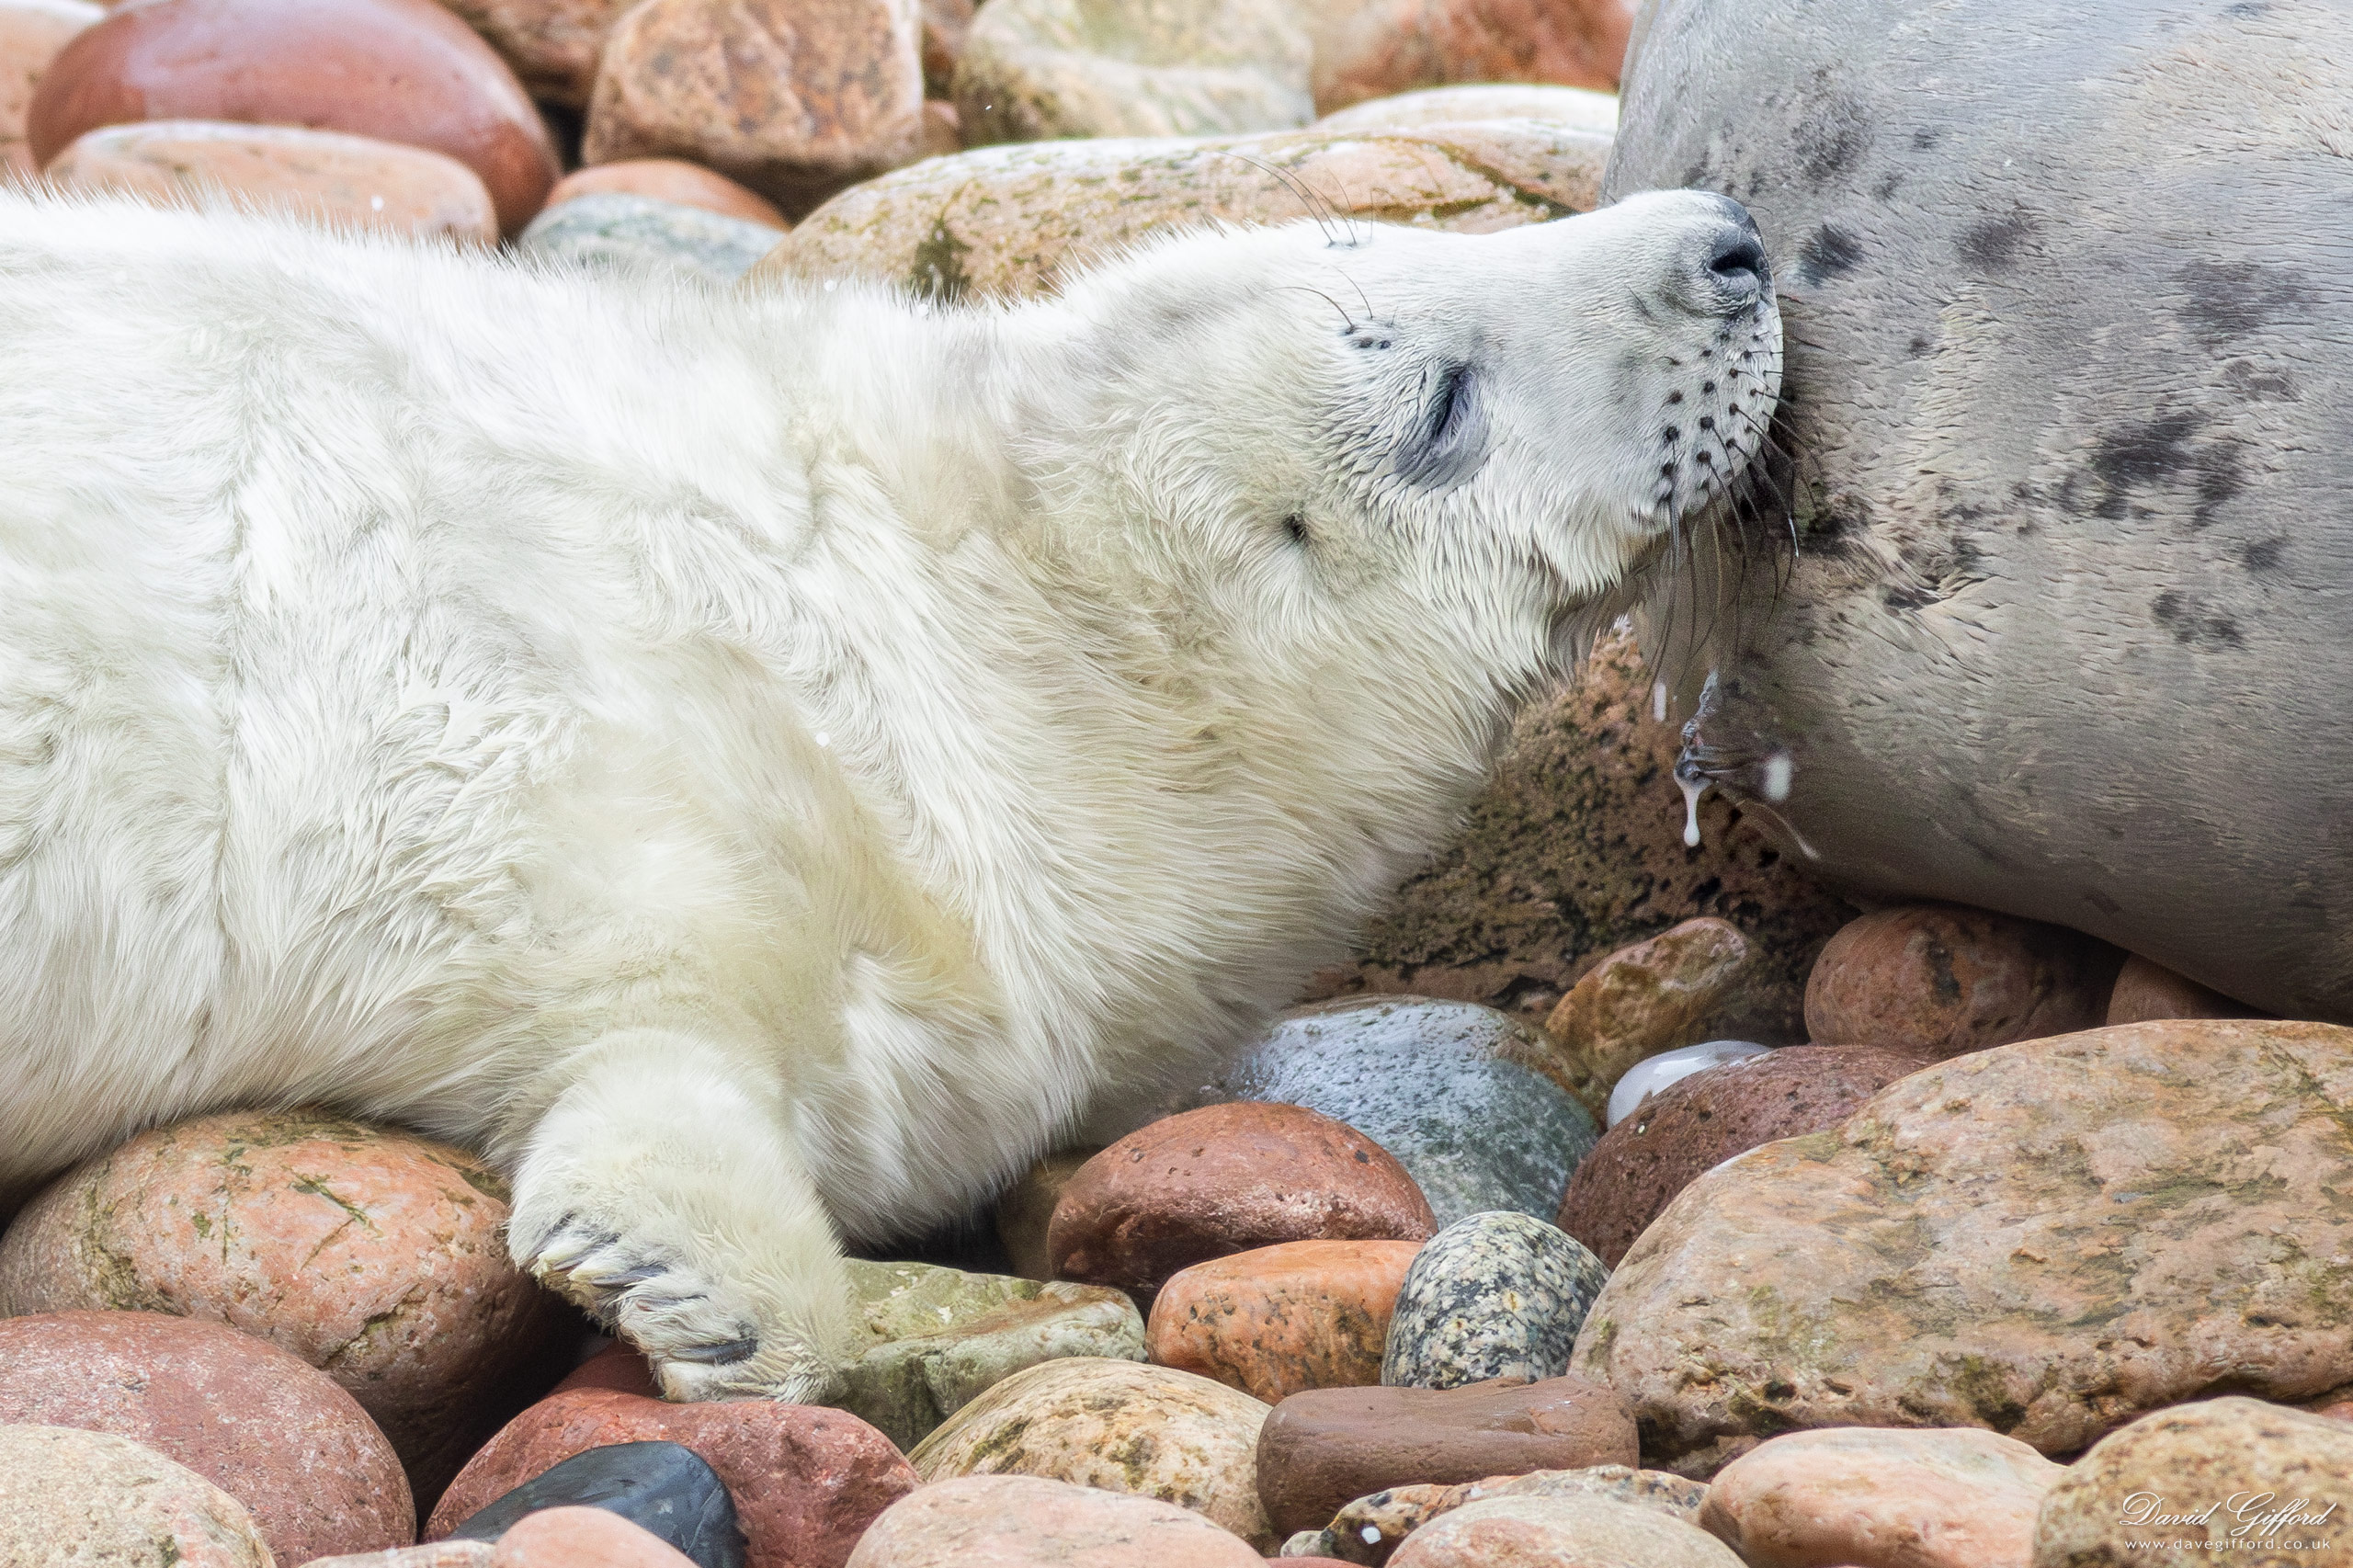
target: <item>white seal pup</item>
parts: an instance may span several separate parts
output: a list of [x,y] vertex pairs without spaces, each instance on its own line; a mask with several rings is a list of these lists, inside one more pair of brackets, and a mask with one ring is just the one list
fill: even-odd
[[620,280],[262,219],[0,195],[0,1200],[143,1126],[213,1108],[319,1102],[477,1145],[513,1173],[513,1255],[648,1352],[671,1396],[823,1395],[850,1324],[837,1237],[900,1234],[970,1206],[1087,1115],[1242,1041],[1446,832],[1481,779],[1516,702],[1559,666],[1565,626],[1745,461],[1778,390],[1779,320],[1754,227],[1723,198],[1672,192],[1493,236],[1304,224],[1176,238],[1026,306],[939,312],[861,288],[728,296],[687,281]]

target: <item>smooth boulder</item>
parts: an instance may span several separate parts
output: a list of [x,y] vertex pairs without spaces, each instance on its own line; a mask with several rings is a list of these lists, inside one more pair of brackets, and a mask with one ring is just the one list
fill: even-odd
[[1413,1485],[1457,1485],[1490,1477],[1602,1466],[1632,1466],[1639,1456],[1632,1414],[1614,1390],[1576,1377],[1530,1381],[1502,1379],[1445,1390],[1369,1388],[1321,1390],[1296,1394],[1279,1403],[1260,1432],[1256,1459],[1260,1495],[1274,1528],[1286,1534],[1320,1527],[1350,1501],[1387,1488]]
[[1393,1303],[1420,1243],[1387,1241],[1302,1241],[1262,1248],[1194,1265],[1171,1277],[1155,1297],[1146,1334],[1150,1360],[1211,1378],[1272,1404],[1302,1391],[1377,1384]]
[[1235,1390],[1188,1372],[1118,1360],[1067,1358],[1035,1366],[999,1383],[954,1415],[911,1452],[909,1460],[926,1483],[972,1475],[1029,1475],[1158,1499],[1191,1510],[1265,1551],[1276,1543],[1257,1494],[1255,1455],[1268,1406]]
[[34,91],[52,59],[78,33],[105,17],[105,8],[87,0],[0,0],[0,176],[28,177],[39,173],[39,165],[26,140],[26,120]]
[[1413,1532],[1389,1560],[1393,1568],[1741,1568],[1740,1560],[1720,1542],[1694,1526],[1655,1510],[1607,1498],[1533,1494],[1493,1497],[1465,1504]]
[[2125,955],[2076,931],[1956,905],[1919,904],[1883,909],[1853,921],[1830,939],[1808,981],[1806,1021],[1815,1043],[1878,1045],[1940,1057],[2099,1027]]
[[0,1425],[0,1562],[29,1568],[51,1563],[99,1568],[272,1568],[272,1555],[245,1506],[203,1476],[142,1443],[108,1433],[43,1425]]
[[1027,1475],[976,1475],[934,1483],[891,1507],[860,1541],[847,1568],[1036,1568],[1050,1563],[1067,1568],[1259,1568],[1263,1559],[1251,1545],[1191,1511],[1158,1500]]
[[1355,103],[1443,84],[1539,83],[1607,91],[1617,86],[1637,7],[1630,0],[1325,0],[1316,32],[1313,90],[1318,110],[1325,114]]
[[1772,1141],[1834,1129],[1888,1084],[1929,1063],[1926,1057],[1869,1046],[1789,1047],[1707,1070],[1674,1083],[1609,1130],[1574,1173],[1563,1198],[1556,1223],[1613,1267],[1683,1187],[1725,1160]]
[[411,1492],[393,1449],[351,1396],[324,1374],[274,1346],[221,1324],[150,1312],[78,1311],[0,1318],[0,1423],[81,1428],[131,1439],[191,1470],[244,1506],[278,1562],[300,1564],[315,1557],[404,1546],[415,1538]]
[[2353,1129],[2338,1108],[2353,1097],[2353,1029],[2307,1023],[2174,1020],[2023,1042],[1939,1062],[1896,1081],[1836,1131],[1777,1142],[1736,1157],[1687,1187],[1623,1259],[1586,1320],[1572,1368],[1615,1385],[1634,1404],[1651,1462],[1703,1476],[1779,1432],[1833,1426],[1988,1426],[2053,1456],[2072,1454],[2148,1410],[2224,1388],[2296,1401],[2353,1381],[2353,1308],[2332,1260],[2353,1249]]
[[491,195],[503,233],[519,233],[562,171],[548,129],[510,69],[461,20],[432,0],[346,0],[325,6],[310,0],[150,0],[114,9],[105,21],[79,34],[53,62],[34,97],[28,121],[30,150],[44,165],[85,132],[102,126],[154,119],[195,119],[293,125],[421,147],[446,154],[473,170]]

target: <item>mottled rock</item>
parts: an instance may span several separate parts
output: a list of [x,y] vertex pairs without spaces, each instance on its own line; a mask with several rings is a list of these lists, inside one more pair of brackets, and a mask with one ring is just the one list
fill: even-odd
[[131,1438],[192,1470],[244,1505],[278,1562],[300,1564],[314,1557],[403,1546],[415,1539],[411,1494],[394,1451],[351,1396],[328,1377],[280,1348],[221,1324],[150,1312],[79,1311],[0,1318],[0,1423],[76,1427]]
[[2154,1564],[2165,1568],[2226,1562],[2258,1568],[2326,1568],[2345,1556],[2347,1523],[2353,1520],[2353,1427],[2246,1397],[2227,1397],[2159,1411],[2110,1434],[2061,1475],[2044,1500],[2034,1529],[2031,1568],[2121,1568],[2125,1564]]
[[376,1551],[313,1559],[301,1568],[494,1568],[495,1550],[488,1541],[451,1540]]
[[1176,0],[1150,6],[1125,5],[1119,0],[992,0],[971,27],[953,85],[961,119],[973,145],[1072,138],[1208,136],[1301,127],[1314,115],[1309,89],[1312,42],[1295,8],[1245,0]]
[[1547,1222],[1512,1210],[1472,1214],[1433,1237],[1415,1259],[1396,1301],[1380,1379],[1390,1387],[1448,1389],[1500,1377],[1548,1380],[1565,1371],[1579,1330],[1609,1275],[1586,1246]]
[[328,1374],[358,1401],[399,1453],[417,1495],[433,1496],[526,1392],[500,1400],[546,1359],[553,1339],[574,1319],[511,1263],[504,1235],[509,1207],[505,1181],[477,1155],[411,1133],[302,1110],[207,1116],[150,1131],[62,1176],[21,1212],[0,1244],[0,1314],[113,1309],[165,1312],[222,1323],[278,1346]]
[[1314,130],[1356,131],[1500,119],[1535,119],[1607,134],[1615,132],[1619,102],[1615,93],[1543,85],[1489,84],[1423,89],[1366,101],[1324,115],[1312,124]]
[[774,204],[741,185],[699,165],[674,158],[641,158],[585,166],[566,176],[550,190],[545,206],[551,210],[578,197],[601,194],[624,194],[696,208],[781,232],[790,224]]
[[565,1506],[532,1513],[510,1528],[498,1540],[491,1568],[707,1568],[653,1532],[601,1506]]
[[1788,1435],[1764,1443],[1722,1471],[1710,1486],[1699,1523],[1734,1549],[1750,1568],[1812,1568],[1824,1563],[1851,1564],[1855,1568],[2029,1568],[2037,1512],[2050,1488],[2066,1471],[2024,1443],[1978,1428],[1908,1430],[1845,1428]]
[[909,1455],[913,1466],[927,1483],[969,1475],[1030,1475],[1154,1498],[1188,1508],[1267,1551],[1276,1541],[1257,1496],[1254,1453],[1268,1406],[1233,1389],[1190,1373],[1124,1361],[1069,1358],[1037,1365],[1003,1381],[954,1415]]
[[1302,187],[1335,215],[1477,233],[1589,210],[1608,150],[1606,137],[1561,126],[1512,122],[1371,133],[1298,132],[1232,139],[1099,140],[992,147],[928,161],[845,192],[806,219],[755,277],[866,278],[898,282],[926,297],[944,300],[1033,294],[1056,288],[1068,275],[1157,235],[1210,222],[1288,222],[1313,216]]
[[1203,1092],[1203,1097],[1282,1102],[1311,1107],[1358,1129],[1393,1154],[1421,1187],[1441,1225],[1485,1210],[1512,1209],[1550,1220],[1569,1174],[1599,1135],[1592,1117],[1543,1073],[1552,1050],[1543,1034],[1505,1013],[1475,1005],[1424,998],[1385,998],[1296,1009]]
[[1302,1390],[1347,1388],[1378,1382],[1391,1310],[1419,1243],[1378,1241],[1302,1241],[1261,1248],[1191,1266],[1168,1278],[1154,1301],[1146,1341],[1152,1361],[1214,1379],[1271,1404]]
[[2110,1026],[2177,1018],[2250,1018],[2266,1015],[2138,955],[2127,955],[2111,990],[2104,1020]]
[[1724,1160],[1771,1141],[1834,1129],[1885,1085],[1930,1063],[1927,1057],[1869,1046],[1803,1046],[1747,1057],[1685,1077],[1648,1099],[1638,1113],[1615,1123],[1571,1178],[1556,1222],[1612,1268],[1679,1191]]
[[1068,1283],[1047,1283],[911,1263],[861,1263],[848,1265],[869,1345],[844,1371],[844,1387],[831,1402],[874,1425],[903,1449],[912,1448],[957,1410],[1002,1379],[1042,1361],[1069,1357],[1142,1360],[1145,1353],[1144,1323],[1132,1301],[1118,1290]]
[[26,142],[26,119],[36,86],[52,59],[77,33],[104,17],[106,9],[86,0],[0,0],[0,176],[35,175],[40,168]]
[[1064,1187],[1100,1149],[1090,1147],[1061,1152],[1042,1157],[998,1198],[994,1215],[997,1236],[1018,1276],[1041,1280],[1053,1278],[1048,1236],[1051,1217]]
[[1828,942],[1806,984],[1806,1021],[1815,1044],[1879,1044],[1942,1057],[2095,1028],[2101,1023],[2124,956],[2117,949],[2072,930],[1954,904],[1908,904],[1879,911],[1852,921]]
[[2353,1380],[2353,1301],[2342,1290],[2343,1257],[2353,1249],[2353,1131],[2338,1109],[2353,1096],[2353,1029],[2307,1023],[2176,1020],[2015,1044],[1931,1065],[1888,1086],[1835,1131],[1780,1141],[1737,1157],[1689,1185],[1628,1254],[1587,1318],[1573,1368],[1608,1381],[1633,1402],[1652,1461],[1704,1475],[1777,1432],[1831,1426],[1989,1426],[2055,1456],[2075,1452],[2145,1410],[2226,1388],[2293,1401]]
[[1699,805],[1700,846],[1684,844],[1685,804],[1672,775],[1688,711],[1655,686],[1629,630],[1609,633],[1557,692],[1523,709],[1486,790],[1468,808],[1462,837],[1401,884],[1383,913],[1360,932],[1355,961],[1317,976],[1308,999],[1363,993],[1410,993],[1485,1002],[1540,1023],[1599,958],[1694,917],[1711,915],[1736,926],[1760,956],[1753,991],[1723,1015],[1698,1024],[1704,1036],[1741,1037],[1776,1045],[1805,1041],[1802,998],[1806,978],[1825,939],[1855,913],[1843,899],[1815,884],[1729,801],[1712,792]]
[[341,133],[218,121],[165,120],[101,128],[76,140],[49,164],[45,178],[59,188],[135,195],[165,203],[199,206],[222,189],[242,204],[298,213],[322,222],[494,244],[500,233],[491,199],[480,179],[461,163],[431,151]]
[[637,0],[444,0],[450,9],[465,19],[505,60],[534,98],[578,110],[587,104],[603,43],[612,26]]
[[1029,1475],[970,1475],[928,1484],[886,1511],[859,1543],[847,1568],[1033,1568],[1051,1563],[1065,1568],[1262,1568],[1256,1548],[1194,1512],[1169,1503]]
[[1615,93],[1635,10],[1633,0],[1336,0],[1323,6],[1314,38],[1313,93],[1319,112],[1328,113],[1357,103],[1445,84],[1544,83]]
[[1324,1114],[1294,1105],[1215,1105],[1156,1121],[1118,1142],[1089,1160],[1063,1188],[1048,1230],[1051,1264],[1054,1276],[1148,1293],[1178,1270],[1207,1259],[1298,1239],[1422,1241],[1433,1229],[1429,1206],[1403,1166],[1373,1140]]
[[583,1387],[551,1395],[517,1416],[469,1461],[433,1511],[426,1536],[441,1538],[496,1499],[586,1449],[630,1442],[669,1441],[690,1449],[716,1471],[734,1500],[748,1545],[748,1568],[838,1568],[874,1517],[917,1484],[914,1471],[880,1432],[845,1412],[762,1400],[676,1405],[613,1390]]
[[782,238],[779,230],[696,207],[620,192],[580,196],[541,211],[517,242],[520,250],[577,262],[597,270],[622,273],[682,273],[716,284],[733,284]]
[[1507,1379],[1449,1389],[1352,1388],[1306,1392],[1282,1401],[1262,1428],[1257,1452],[1258,1491],[1276,1530],[1291,1532],[1322,1525],[1349,1502],[1389,1487],[1461,1484],[1491,1477],[1636,1462],[1637,1434],[1630,1409],[1613,1389],[1564,1376],[1531,1382]]
[[152,0],[116,8],[107,20],[80,34],[58,55],[35,95],[28,122],[31,151],[44,165],[82,135],[101,126],[153,119],[201,119],[301,126],[430,149],[466,164],[489,189],[503,233],[517,233],[536,211],[561,170],[548,130],[512,72],[464,22],[432,0],[340,0],[331,7],[308,0]]
[[1415,1531],[1389,1560],[1393,1568],[1741,1568],[1740,1560],[1708,1533],[1657,1510],[1600,1497],[1526,1494],[1493,1497],[1467,1503]]
[[1607,1114],[1611,1089],[1641,1061],[1708,1039],[1707,1024],[1723,1012],[1756,967],[1756,956],[1736,927],[1720,919],[1705,917],[1680,924],[1661,935],[1608,955],[1574,984],[1545,1022],[1545,1032],[1558,1048],[1548,1062],[1548,1073],[1599,1121]]
[[1419,1484],[1389,1488],[1354,1500],[1338,1510],[1327,1528],[1305,1537],[1341,1561],[1380,1568],[1414,1529],[1470,1502],[1501,1496],[1537,1495],[1598,1497],[1658,1510],[1686,1523],[1696,1523],[1708,1490],[1704,1484],[1665,1472],[1604,1465],[1567,1471],[1540,1471],[1452,1485]]
[[780,205],[789,216],[803,213],[832,192],[910,161],[919,151],[923,86],[916,0],[643,0],[617,21],[606,45],[589,107],[582,156],[590,165],[652,156],[680,156],[716,169]]
[[961,114],[953,103],[927,97],[923,104],[922,127],[918,149],[918,159],[953,154],[963,150]]
[[652,1532],[660,1542],[705,1568],[744,1568],[746,1542],[736,1510],[721,1477],[706,1460],[680,1444],[667,1441],[639,1441],[589,1449],[561,1461],[456,1524],[452,1539],[504,1543],[521,1525],[543,1512],[589,1506]]
[[272,1556],[248,1512],[239,1502],[203,1476],[138,1441],[102,1432],[44,1425],[0,1425],[0,1562],[33,1568],[272,1568]]

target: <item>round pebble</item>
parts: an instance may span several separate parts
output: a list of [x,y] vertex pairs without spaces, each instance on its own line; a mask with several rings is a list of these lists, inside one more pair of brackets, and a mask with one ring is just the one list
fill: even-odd
[[1499,1377],[1547,1380],[1564,1373],[1585,1317],[1608,1279],[1608,1271],[1586,1246],[1547,1222],[1510,1210],[1471,1215],[1428,1241],[1408,1271],[1392,1317],[1381,1369],[1382,1385],[1445,1389]]
[[1611,1091],[1608,1109],[1608,1127],[1614,1130],[1649,1098],[1689,1076],[1734,1062],[1768,1054],[1770,1048],[1754,1042],[1728,1040],[1709,1041],[1667,1051],[1641,1062],[1631,1068]]
[[1865,915],[1842,927],[1826,944],[1808,978],[1804,1003],[1807,1028],[1813,1042],[1875,1044],[1948,1058],[2013,1042],[2100,1028],[2125,955],[2117,949],[2071,929],[1949,903],[1898,905]]
[[270,1568],[272,1556],[245,1507],[204,1477],[142,1444],[113,1434],[51,1426],[0,1426],[0,1562],[29,1568],[48,1564],[120,1568]]
[[1550,1060],[1554,1048],[1539,1031],[1500,1011],[1472,1004],[1410,996],[1301,1008],[1279,1021],[1261,1042],[1203,1093],[1204,1098],[1278,1102],[1308,1107],[1352,1126],[1392,1154],[1420,1187],[1440,1225],[1485,1210],[1512,1209],[1549,1221],[1571,1173],[1600,1133],[1587,1110],[1534,1064]]
[[414,1540],[415,1517],[410,1490],[392,1449],[357,1403],[327,1376],[265,1341],[218,1324],[147,1312],[69,1312],[0,1319],[0,1422],[69,1426],[114,1434],[148,1446],[199,1474],[244,1506],[278,1563],[302,1564],[316,1557],[399,1547]]
[[1254,1547],[1187,1508],[1157,1500],[1028,1475],[975,1475],[936,1483],[891,1507],[859,1542],[845,1568],[1262,1568],[1262,1560]]
[[575,198],[588,195],[620,193],[696,208],[779,231],[789,228],[788,221],[773,204],[745,187],[699,165],[676,158],[627,159],[585,167],[564,176],[549,193],[545,206],[551,210]]
[[1319,1112],[1295,1105],[1242,1103],[1213,1106],[1156,1121],[1091,1157],[1063,1188],[1048,1228],[1048,1250],[1054,1277],[1147,1292],[1193,1264],[1257,1247],[1301,1240],[1423,1240],[1433,1229],[1430,1207],[1399,1162],[1370,1137]]
[[1306,1240],[1255,1250],[1196,1265],[1170,1278],[1154,1301],[1146,1337],[1150,1360],[1215,1379],[1272,1404],[1298,1392],[1377,1384],[1392,1303],[1420,1244],[1410,1242]]

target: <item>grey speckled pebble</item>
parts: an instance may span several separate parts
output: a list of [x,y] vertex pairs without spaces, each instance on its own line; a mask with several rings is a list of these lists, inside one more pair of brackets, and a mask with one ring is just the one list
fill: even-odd
[[1200,1105],[1239,1100],[1297,1104],[1342,1120],[1388,1149],[1422,1187],[1441,1226],[1483,1210],[1511,1209],[1550,1220],[1556,1212],[1570,1174],[1597,1141],[1598,1131],[1586,1108],[1526,1062],[1540,1059],[1550,1047],[1523,1023],[1500,1011],[1472,1004],[1410,996],[1302,1008],[1283,1017],[1259,1044],[1192,1102]]
[[1513,1211],[1474,1214],[1446,1228],[1426,1244],[1408,1269],[1389,1329],[1381,1379],[1385,1387],[1449,1388],[1503,1375],[1543,1380],[1565,1373],[1579,1329],[1609,1273],[1590,1250],[1550,1223]]
[[517,241],[523,251],[561,256],[615,271],[682,270],[721,284],[732,284],[786,237],[784,231],[688,206],[616,191],[581,196],[541,212]]

